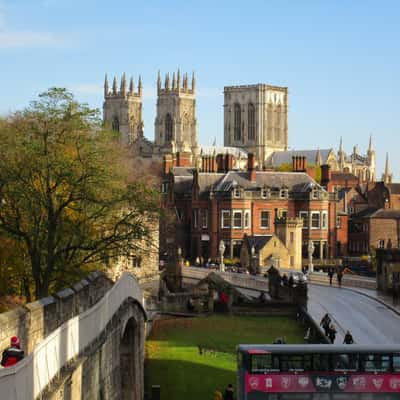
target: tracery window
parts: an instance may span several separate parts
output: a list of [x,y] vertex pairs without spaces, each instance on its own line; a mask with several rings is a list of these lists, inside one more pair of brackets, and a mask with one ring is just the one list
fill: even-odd
[[173,127],[172,118],[170,114],[167,114],[165,120],[165,135],[166,141],[171,141],[172,139],[172,135]]
[[239,104],[235,104],[234,111],[234,140],[236,141],[240,141],[241,139],[241,108]]
[[251,102],[248,107],[248,139],[250,140],[254,140],[255,138],[255,108],[253,104]]

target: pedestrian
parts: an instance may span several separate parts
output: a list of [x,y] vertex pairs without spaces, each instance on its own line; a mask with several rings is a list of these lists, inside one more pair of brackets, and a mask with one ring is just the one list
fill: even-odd
[[343,275],[343,272],[340,268],[337,272],[337,279],[339,287],[341,287]]
[[217,388],[214,393],[213,398],[213,400],[223,400],[223,396],[222,393],[219,388]]
[[347,330],[345,335],[344,338],[343,344],[353,344],[354,342],[352,335],[349,330]]
[[293,275],[290,275],[289,279],[288,280],[288,285],[289,287],[293,287],[294,285],[294,280]]
[[287,286],[288,284],[288,278],[286,274],[284,274],[281,280],[281,281],[283,285],[283,286]]
[[234,390],[232,384],[228,384],[228,386],[225,391],[223,400],[234,400]]
[[324,330],[325,336],[328,336],[329,332],[329,328],[331,321],[331,319],[328,313],[326,313],[321,320],[320,325]]
[[329,329],[328,336],[332,344],[335,342],[336,334],[337,333],[335,325],[332,322],[329,327]]
[[20,349],[20,342],[18,337],[16,336],[12,336],[10,342],[10,347],[3,351],[2,357],[1,364],[4,367],[9,367],[14,365],[18,362],[24,358],[24,351]]
[[328,270],[328,274],[330,286],[332,286],[332,281],[334,274],[334,272],[332,268],[329,268]]

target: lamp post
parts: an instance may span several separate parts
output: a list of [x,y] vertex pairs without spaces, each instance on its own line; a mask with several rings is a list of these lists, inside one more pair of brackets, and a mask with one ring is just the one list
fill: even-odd
[[250,272],[256,272],[255,257],[255,247],[256,246],[252,245],[251,250],[251,269],[252,271]]
[[308,264],[309,268],[309,272],[314,272],[313,269],[314,269],[313,262],[313,255],[315,248],[312,240],[309,240],[308,247],[308,254],[309,262]]
[[219,245],[220,259],[220,269],[219,267],[220,272],[224,272],[225,271],[224,264],[224,257],[225,247],[224,242],[225,241],[221,240]]

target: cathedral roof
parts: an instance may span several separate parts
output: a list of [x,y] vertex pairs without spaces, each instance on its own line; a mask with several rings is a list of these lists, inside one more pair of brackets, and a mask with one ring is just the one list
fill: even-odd
[[292,157],[297,156],[303,156],[307,158],[307,163],[311,164],[315,164],[316,159],[319,151],[321,156],[322,164],[326,164],[330,154],[333,152],[333,149],[317,149],[313,150],[299,150],[281,151],[277,151],[272,154],[271,159],[271,163],[272,167],[278,167],[284,164],[292,164]]
[[247,158],[248,154],[247,150],[240,148],[235,147],[215,146],[200,146],[200,154],[205,155],[229,154],[234,156],[237,158]]

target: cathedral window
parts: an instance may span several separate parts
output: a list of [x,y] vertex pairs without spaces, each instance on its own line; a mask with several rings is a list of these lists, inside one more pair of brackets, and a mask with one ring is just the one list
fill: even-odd
[[112,130],[115,131],[119,132],[119,122],[118,117],[115,116],[112,121]]
[[255,108],[253,104],[251,102],[248,107],[248,139],[250,140],[254,140],[255,138]]
[[170,114],[167,114],[165,120],[165,135],[166,141],[171,141],[172,139],[172,133],[173,129],[172,118]]
[[241,108],[239,104],[235,104],[234,113],[234,140],[236,141],[240,141],[241,139]]

